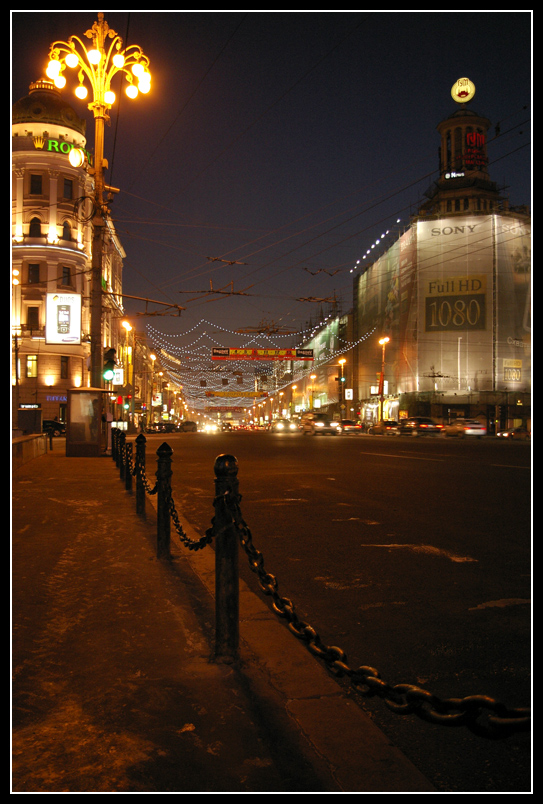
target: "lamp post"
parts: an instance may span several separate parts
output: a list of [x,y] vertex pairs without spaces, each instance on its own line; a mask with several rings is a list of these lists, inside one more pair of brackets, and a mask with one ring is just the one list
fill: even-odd
[[384,378],[385,356],[385,352],[386,344],[390,343],[390,338],[387,336],[380,338],[379,343],[382,347],[382,358],[380,379],[379,386],[380,406],[379,417],[379,421],[383,420],[384,389]]
[[340,419],[344,418],[345,400],[345,394],[344,387],[345,383],[344,370],[344,366],[346,362],[346,358],[341,358],[338,362],[340,366],[341,370],[340,381]]
[[102,252],[105,223],[108,213],[107,203],[103,199],[104,191],[108,189],[104,182],[104,168],[108,167],[104,159],[104,132],[105,122],[109,122],[109,111],[115,102],[115,94],[111,89],[111,81],[118,72],[124,73],[128,84],[126,91],[128,97],[135,98],[141,92],[145,94],[150,90],[149,60],[138,45],[131,45],[123,50],[123,41],[114,30],[110,29],[102,13],[98,13],[98,20],[83,35],[92,41],[92,47],[87,48],[79,37],[73,35],[66,41],[55,41],[50,47],[47,73],[59,90],[65,86],[67,80],[63,74],[67,67],[78,70],[78,85],[74,94],[84,100],[88,94],[85,78],[91,84],[92,100],[87,106],[94,114],[95,128],[94,166],[90,172],[94,174],[94,203],[93,226],[91,303],[91,385],[97,388],[102,388],[101,364],[102,359]]

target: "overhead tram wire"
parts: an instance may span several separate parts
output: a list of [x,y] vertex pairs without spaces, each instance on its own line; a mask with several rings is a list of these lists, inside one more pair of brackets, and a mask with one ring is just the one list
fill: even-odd
[[[396,195],[397,195],[420,181],[422,181],[429,176],[439,171],[434,170],[429,173],[422,176],[418,179],[402,188],[396,191],[385,198],[378,201],[373,205],[372,206],[367,208],[360,213],[359,213],[348,220],[351,220],[355,218],[355,217],[359,217],[359,215],[369,211],[376,206],[377,206],[381,203],[382,203],[386,200],[388,200]],[[303,245],[307,245],[308,242],[311,242],[319,237],[323,236],[331,231],[348,222],[350,221],[342,221],[344,222],[337,225],[337,226],[332,228],[310,240],[294,249],[292,250],[296,250],[303,247]],[[524,145],[507,154],[502,155],[492,162],[489,164],[493,164],[495,160],[496,161],[500,161],[513,153],[514,153],[524,147],[526,147],[526,145]],[[246,274],[245,275],[245,276],[249,276],[261,269],[267,267],[277,261],[278,260],[275,260],[265,265],[258,268],[253,271]],[[355,236],[358,236],[363,230],[361,230],[353,235],[349,235],[349,237],[339,242],[341,243],[345,242],[346,239],[350,239]],[[513,130],[519,126],[516,126],[499,136],[502,142],[504,138],[504,135]],[[325,251],[335,247],[339,244],[337,243],[333,245],[328,247],[322,251],[317,253],[317,254],[321,254]],[[194,272],[198,270],[198,267],[197,267],[187,274],[183,275],[185,279],[188,275],[194,274]],[[274,231],[279,231],[281,230],[292,224],[285,224],[284,226]],[[290,238],[295,236],[300,233],[298,232],[293,235],[289,236],[289,238],[285,238],[285,240]],[[302,216],[298,220],[302,219],[303,217],[307,217],[308,215],[313,213],[306,213],[306,215]],[[336,201],[330,202],[330,204],[325,206],[330,206],[335,203],[337,203],[337,199]],[[278,245],[275,243],[265,247],[266,248],[270,248],[274,245]],[[496,137],[489,141],[489,144],[494,141],[497,137]],[[239,251],[243,246],[236,248],[235,251]],[[205,262],[203,265],[199,266],[200,268],[208,265]],[[169,244],[164,244],[171,248],[177,248],[174,246],[169,246]],[[126,231],[127,236],[131,236],[130,232]],[[163,284],[161,288],[162,292],[164,292],[163,289],[165,285]],[[253,252],[253,253],[248,256],[253,256],[254,254],[259,252]],[[255,241],[250,241],[253,242],[257,242],[257,241],[262,238],[256,238],[258,239]],[[527,121],[524,121],[521,123],[517,125],[522,125],[522,124]],[[280,273],[284,271],[284,270],[288,270],[288,267],[287,269],[283,269]],[[166,284],[172,284],[173,280],[170,282]],[[359,190],[355,192],[362,192],[362,190]],[[307,261],[307,257],[302,261]],[[164,295],[168,298],[168,295],[165,293]],[[371,226],[375,225],[377,224],[372,223]],[[320,225],[318,222],[315,226]],[[316,228],[313,226],[311,227],[307,227],[310,228]],[[289,268],[292,267],[296,267],[294,266],[289,266]],[[287,255],[282,255],[282,257],[286,256]],[[229,253],[233,253],[231,252],[227,252],[227,254]],[[281,257],[280,257],[276,259],[281,259]],[[277,274],[273,275],[277,277]],[[283,241],[277,241],[280,242],[285,242]],[[317,255],[312,255],[313,257]],[[332,217],[336,217],[338,216],[334,216]],[[369,226],[366,228],[370,228]],[[264,250],[266,249],[262,249],[260,250]],[[264,281],[266,280],[262,280],[260,281]],[[351,195],[353,194],[348,194]],[[337,213],[340,214],[342,213]]]

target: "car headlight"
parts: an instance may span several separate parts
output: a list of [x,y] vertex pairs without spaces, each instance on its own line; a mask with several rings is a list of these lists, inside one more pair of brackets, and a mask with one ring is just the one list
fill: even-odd
[[324,423],[320,421],[319,421],[315,423],[315,426],[318,427],[323,427],[324,425]]

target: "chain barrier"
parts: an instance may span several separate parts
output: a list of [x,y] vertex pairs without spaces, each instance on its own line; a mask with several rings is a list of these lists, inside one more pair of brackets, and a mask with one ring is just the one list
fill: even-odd
[[[197,540],[191,540],[183,529],[171,492],[171,485],[168,484],[165,490],[167,508],[173,522],[175,530],[184,546],[191,550],[195,551],[203,548],[213,540],[213,528],[208,529],[203,537]],[[140,455],[139,450],[136,450],[136,455],[133,460],[131,453],[127,452],[125,448],[125,443],[120,446],[121,452],[121,461],[129,473],[137,479],[139,475],[146,493],[151,496],[157,495],[159,487],[158,479],[153,488],[149,482],[145,470],[145,464]]]
[[[277,578],[265,570],[263,554],[254,546],[251,532],[243,518],[240,507],[241,495],[229,491],[216,495],[213,503],[217,516],[212,519],[212,525],[199,540],[191,540],[183,529],[171,493],[171,483],[164,490],[167,509],[182,543],[190,550],[202,549],[220,536],[229,528],[233,527],[248,558],[250,570],[257,575],[262,593],[272,598],[272,607],[277,616],[285,620],[291,633],[300,640],[315,657],[324,662],[331,673],[338,678],[347,677],[354,688],[365,697],[380,697],[389,709],[399,715],[413,714],[430,723],[447,726],[464,726],[479,736],[491,739],[501,739],[515,732],[528,731],[531,725],[531,708],[510,708],[490,696],[480,695],[442,699],[427,690],[412,684],[390,684],[382,679],[377,668],[364,665],[355,669],[349,666],[346,653],[341,648],[324,644],[318,633],[310,624],[299,619],[292,600],[279,595]],[[136,459],[132,460],[130,453],[114,437],[113,453],[120,449],[120,461],[133,476],[140,477],[147,493],[151,495],[158,494],[159,481],[152,489],[146,477],[144,461],[139,458],[136,450]]]
[[247,554],[250,570],[257,575],[262,592],[272,598],[272,608],[279,617],[286,620],[290,631],[304,643],[310,652],[325,663],[332,674],[338,678],[347,677],[355,689],[366,697],[379,696],[390,710],[398,714],[414,714],[431,723],[448,726],[464,726],[478,735],[492,739],[503,738],[514,732],[529,730],[531,722],[531,710],[527,708],[510,708],[488,696],[482,695],[473,695],[462,698],[441,699],[427,690],[411,684],[398,684],[392,685],[381,679],[379,671],[371,666],[361,666],[356,669],[349,667],[346,653],[339,647],[325,645],[316,631],[311,625],[299,619],[291,600],[279,595],[277,578],[265,570],[263,554],[254,547],[251,531],[243,519],[239,503],[242,497],[226,493],[222,497],[222,504],[225,512],[229,513],[232,525],[237,529],[241,545]]

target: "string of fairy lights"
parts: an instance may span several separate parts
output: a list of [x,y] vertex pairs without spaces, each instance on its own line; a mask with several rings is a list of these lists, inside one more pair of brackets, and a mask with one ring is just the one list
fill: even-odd
[[324,330],[334,316],[332,312],[315,326],[293,333],[254,333],[240,340],[240,333],[202,319],[191,328],[177,334],[164,334],[151,325],[147,325],[147,332],[162,369],[174,385],[181,388],[188,403],[195,409],[210,405],[210,396],[218,403],[221,399],[220,393],[228,392],[228,405],[249,407],[252,403],[247,400],[247,393],[257,390],[275,392],[307,377],[326,364],[333,364],[336,359],[374,334],[374,328],[355,341],[347,341],[337,333],[311,362],[295,361],[236,360],[212,361],[212,347],[233,347],[247,349],[276,349],[285,348],[285,339],[296,342],[297,347],[307,347],[320,331]]

